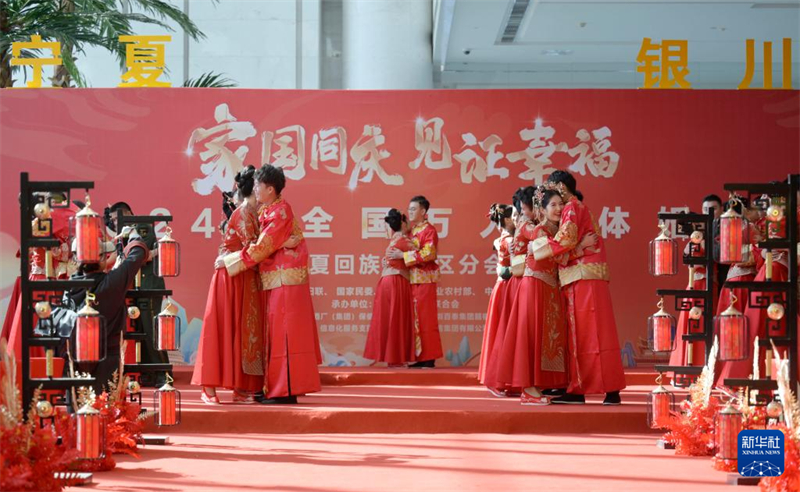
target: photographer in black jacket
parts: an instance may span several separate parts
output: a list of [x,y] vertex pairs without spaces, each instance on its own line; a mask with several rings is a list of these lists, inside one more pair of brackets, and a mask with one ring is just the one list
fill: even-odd
[[[113,243],[103,243],[101,250],[101,261],[96,264],[81,264],[76,274],[71,277],[75,280],[83,280],[88,279],[94,281],[94,286],[87,291],[95,295],[95,302],[92,307],[105,318],[105,342],[107,350],[105,359],[97,364],[91,372],[97,381],[93,386],[98,396],[119,365],[120,355],[120,335],[126,328],[127,318],[126,293],[133,285],[136,274],[148,259],[149,251],[136,230],[130,227],[128,242],[122,252],[122,259],[113,269],[106,273],[107,254],[114,251]],[[76,313],[85,304],[87,289],[73,289],[64,293],[64,306]],[[75,337],[73,332],[70,343],[74,346]],[[78,367],[82,372],[88,368]],[[73,242],[73,250],[77,249]]]

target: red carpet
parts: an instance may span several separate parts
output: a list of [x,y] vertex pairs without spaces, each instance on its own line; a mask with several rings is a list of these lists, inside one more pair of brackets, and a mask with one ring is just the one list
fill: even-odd
[[[453,368],[447,367],[421,370],[413,369],[389,369],[385,367],[324,367],[320,369],[322,386],[386,385],[403,385],[426,386],[436,385],[451,386],[479,386],[476,368]],[[646,385],[655,385],[656,374],[651,366],[638,369],[626,370],[626,383],[631,386]],[[174,376],[178,384],[190,384],[192,372],[191,366],[176,366]],[[664,377],[664,384],[669,383],[669,378]]]
[[[320,433],[491,433],[515,434],[572,433],[653,433],[646,425],[646,395],[654,386],[631,385],[622,395],[624,404],[618,407],[601,406],[602,396],[589,397],[587,404],[582,406],[556,405],[541,407],[522,407],[516,398],[503,399],[495,397],[477,383],[475,369],[393,370],[383,368],[325,368],[322,375],[324,384],[322,392],[300,398],[300,404],[288,406],[243,405],[230,403],[231,391],[220,391],[222,406],[204,405],[199,398],[200,388],[188,385],[189,376],[186,368],[177,368],[176,385],[182,394],[183,408],[182,421],[178,429],[151,427],[148,431],[158,433],[212,433],[239,432],[281,434]],[[635,383],[655,380],[652,373],[640,371],[629,375],[629,380]],[[146,396],[145,403],[153,400]]]
[[95,474],[93,490],[136,492],[187,491],[272,491],[295,492],[386,491],[390,492],[425,491],[533,491],[660,492],[731,491],[731,486],[725,484],[726,474],[711,469],[711,459],[676,457],[673,452],[657,449],[653,436],[631,435],[582,435],[416,434],[338,434],[328,435],[184,434],[171,437],[172,445],[145,447],[140,460],[122,456],[116,471]]
[[[234,405],[208,406],[199,402],[199,389],[189,386],[185,368],[176,371],[177,386],[183,393],[183,423],[177,427],[156,429],[151,423],[148,431],[169,435],[170,445],[145,447],[139,460],[121,455],[117,471],[96,474],[94,489],[114,491],[233,490],[267,490],[297,492],[382,491],[523,491],[536,490],[581,491],[727,491],[726,474],[712,470],[710,458],[685,458],[656,447],[657,434],[645,427],[645,395],[653,388],[652,373],[629,373],[629,382],[636,382],[624,392],[622,407],[602,407],[600,395],[583,406],[522,407],[516,399],[498,399],[476,384],[474,370],[442,369],[427,371],[373,369],[324,369],[322,393],[302,398],[299,406]],[[230,391],[219,392],[223,401],[230,401]]]

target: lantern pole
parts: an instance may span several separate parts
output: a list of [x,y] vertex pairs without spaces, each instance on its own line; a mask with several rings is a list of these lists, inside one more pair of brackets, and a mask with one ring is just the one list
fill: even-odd
[[[690,386],[700,375],[713,343],[713,282],[712,277],[714,269],[712,235],[714,214],[682,213],[658,213],[658,221],[665,221],[672,220],[676,221],[678,228],[689,233],[701,231],[705,236],[706,243],[703,256],[695,256],[693,253],[698,246],[690,242],[689,254],[682,255],[683,264],[688,266],[692,269],[699,265],[706,266],[706,290],[694,290],[690,282],[689,289],[676,290],[672,289],[657,289],[657,295],[661,297],[674,297],[676,311],[689,311],[694,307],[700,308],[703,313],[702,332],[694,333],[686,332],[678,342],[690,344],[701,341],[705,343],[706,356],[700,365],[671,366],[667,365],[656,365],[655,370],[660,373],[669,372],[674,373],[673,386],[684,388]],[[690,328],[694,320],[689,319]]]
[[[34,301],[45,301],[55,306],[62,304],[60,295],[52,295],[46,298],[46,292],[58,292],[79,288],[91,289],[95,283],[91,280],[48,280],[30,281],[29,252],[31,248],[50,248],[59,246],[59,242],[53,235],[51,219],[40,220],[36,238],[33,233],[34,206],[38,203],[46,202],[51,208],[70,207],[71,189],[88,190],[94,188],[94,182],[80,182],[30,181],[28,173],[20,173],[20,257],[21,327],[21,341],[22,353],[21,368],[23,415],[27,418],[35,389],[40,387],[44,390],[69,390],[74,387],[86,386],[95,382],[94,378],[65,378],[50,372],[46,378],[31,378],[29,349],[35,346],[45,347],[48,352],[57,349],[62,343],[62,339],[56,335],[42,337],[34,336],[32,328],[34,321]],[[51,198],[34,197],[34,193],[57,192],[64,193],[67,198],[66,202],[58,206],[54,205]],[[53,404],[66,405],[66,399],[54,399]]]
[[[131,377],[131,381],[140,382],[142,373],[154,376],[158,373],[172,372],[173,368],[172,364],[166,363],[142,363],[140,359],[141,349],[141,344],[146,343],[154,346],[155,340],[147,335],[143,328],[142,321],[146,315],[151,320],[156,312],[161,310],[160,306],[163,298],[171,296],[173,292],[168,289],[143,289],[140,284],[133,289],[128,291],[126,296],[128,304],[137,306],[141,311],[141,315],[136,319],[131,320],[134,331],[126,331],[123,335],[125,339],[135,343],[137,358],[133,363],[124,365],[124,372]],[[174,218],[170,215],[127,216],[123,215],[122,210],[117,210],[117,232],[120,233],[125,226],[133,226],[146,241],[151,233],[155,235],[155,224],[161,222],[170,223]],[[137,273],[137,279],[141,276],[141,271]],[[147,411],[142,406],[142,412]]]
[[[771,335],[770,323],[780,323],[780,319],[767,319],[766,336],[759,341],[759,345],[766,348],[770,356],[772,343],[777,347],[786,349],[789,357],[790,387],[795,388],[798,382],[797,316],[798,310],[798,249],[797,244],[799,240],[797,210],[798,206],[797,195],[800,184],[800,175],[794,174],[788,176],[788,183],[761,184],[755,183],[742,183],[726,184],[725,189],[729,191],[745,191],[753,195],[783,196],[786,204],[784,215],[786,223],[786,237],[769,239],[759,242],[758,246],[771,254],[774,249],[788,250],[788,281],[778,282],[771,278],[764,282],[727,282],[726,287],[733,289],[747,289],[748,293],[747,306],[767,310],[771,303],[777,303],[784,306],[785,334],[778,336]],[[725,385],[732,387],[745,387],[758,390],[761,398],[761,391],[777,391],[777,382],[768,377],[754,380],[734,378],[725,379]],[[768,375],[772,367],[767,367]],[[760,327],[750,327],[755,330]]]

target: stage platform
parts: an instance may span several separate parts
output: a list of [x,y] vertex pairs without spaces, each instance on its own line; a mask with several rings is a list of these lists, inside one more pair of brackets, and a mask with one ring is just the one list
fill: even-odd
[[[275,406],[231,404],[208,406],[199,401],[199,388],[189,386],[190,369],[176,368],[176,384],[183,394],[183,422],[177,427],[156,428],[150,423],[146,432],[170,437],[167,446],[148,445],[141,450],[141,460],[121,455],[116,471],[96,474],[93,490],[144,492],[176,490],[267,490],[305,492],[388,491],[591,490],[596,492],[698,490],[711,492],[729,490],[726,474],[712,469],[710,458],[680,457],[655,445],[660,433],[646,428],[645,395],[655,387],[653,372],[631,371],[627,375],[630,386],[623,393],[623,406],[603,407],[599,395],[582,406],[522,407],[517,399],[497,399],[477,383],[475,369],[400,370],[380,368],[326,368],[322,370],[323,389],[294,406]],[[223,402],[230,401],[231,391],[219,391]]]
[[[189,385],[191,368],[175,367],[175,385],[182,393],[183,411],[181,424],[175,428],[158,428],[149,423],[147,432],[172,434],[213,433],[253,433],[276,434],[380,433],[385,434],[418,433],[488,433],[511,434],[594,433],[610,434],[633,433],[657,433],[646,426],[646,396],[655,386],[655,375],[648,371],[630,371],[626,376],[629,386],[622,394],[623,406],[602,406],[602,395],[588,397],[586,405],[521,406],[518,398],[496,398],[477,382],[477,371],[473,368],[409,369],[365,368],[324,368],[321,372],[323,387],[321,392],[300,398],[298,405],[248,405],[231,403],[231,391],[218,391],[223,404],[218,406],[206,405],[199,400],[200,388]],[[153,400],[146,392],[145,405]]]

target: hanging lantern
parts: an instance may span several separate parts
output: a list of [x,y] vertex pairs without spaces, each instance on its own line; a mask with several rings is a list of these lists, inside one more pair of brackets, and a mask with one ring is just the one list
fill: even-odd
[[135,320],[139,318],[141,313],[140,310],[137,306],[129,306],[127,309],[128,315],[130,319]]
[[676,331],[676,327],[677,323],[675,317],[663,310],[663,298],[661,298],[657,305],[660,310],[648,318],[648,339],[651,351],[656,352],[669,352],[675,350],[675,339],[673,335]]
[[660,226],[662,233],[650,242],[650,246],[649,265],[651,274],[655,276],[668,276],[677,274],[678,270],[678,245],[676,241],[669,237],[668,228],[663,222]]
[[37,218],[41,221],[51,218],[51,210],[49,206],[46,202],[40,202],[34,205],[33,212],[36,218]]
[[769,239],[782,239],[786,237],[786,231],[785,202],[785,198],[781,196],[777,196],[770,199],[770,205],[767,209],[766,213],[767,227],[767,234]]
[[181,399],[180,392],[171,385],[173,379],[167,374],[167,381],[162,387],[155,391],[154,395],[155,423],[159,426],[171,426],[178,425],[181,420]]
[[47,319],[51,317],[52,311],[52,307],[49,302],[45,301],[40,301],[35,304],[35,311],[38,318],[43,319]]
[[714,249],[719,263],[728,264],[743,263],[746,259],[746,252],[749,251],[749,239],[747,221],[743,218],[741,214],[736,212],[734,207],[737,203],[741,206],[741,202],[735,197],[730,200],[728,210],[722,214],[718,220],[719,242],[719,249]]
[[134,380],[130,380],[128,386],[128,391],[132,394],[137,394],[141,392],[141,386],[139,382]]
[[666,428],[669,424],[672,414],[675,410],[675,399],[674,394],[666,389],[661,383],[663,375],[660,373],[656,381],[660,385],[648,395],[647,407],[648,411],[648,424],[651,429]]
[[733,361],[742,360],[748,357],[749,350],[748,323],[747,318],[734,306],[738,299],[731,290],[730,298],[731,298],[729,307],[722,313],[714,318],[717,336],[719,340],[719,361]]
[[780,321],[783,317],[785,313],[785,310],[783,305],[779,303],[771,303],[767,309],[767,314],[770,319],[774,321]]
[[766,216],[766,220],[770,222],[777,223],[783,220],[784,216],[784,211],[781,202],[783,201],[777,198],[773,198],[770,205],[767,209]]
[[36,410],[37,416],[43,419],[49,418],[53,416],[54,412],[54,408],[50,401],[46,400],[39,400],[36,404]]
[[105,454],[105,428],[102,415],[99,410],[95,409],[89,401],[73,416],[76,420],[76,446],[80,459],[94,460],[103,458]]
[[156,332],[156,350],[178,350],[180,346],[180,335],[181,321],[179,317],[177,308],[172,304],[169,298],[165,307],[155,318]]
[[55,336],[56,328],[51,318],[52,312],[52,305],[47,301],[39,301],[33,306],[38,319],[36,331],[39,334],[43,334],[50,337]]
[[776,400],[772,400],[766,407],[766,412],[768,417],[776,420],[780,419],[783,413],[783,406],[780,402]]
[[179,275],[180,271],[180,245],[171,236],[172,230],[167,226],[165,234],[158,242],[158,276],[163,277],[174,277]]
[[743,426],[743,417],[741,412],[739,411],[729,402],[727,406],[717,414],[715,425],[715,436],[717,452],[717,457],[724,460],[736,460],[738,455],[738,436]]
[[91,307],[95,300],[94,294],[87,294],[84,307],[78,311],[76,323],[75,348],[75,353],[74,360],[77,362],[99,362],[105,358],[104,331],[104,326],[103,319],[98,311]]
[[101,254],[100,241],[102,226],[101,217],[90,208],[90,200],[87,194],[85,207],[77,213],[74,219],[75,229],[75,239],[77,243],[75,260],[79,263],[99,263]]
[[689,318],[693,320],[698,320],[702,317],[703,311],[701,307],[697,306],[693,306],[689,311]]

